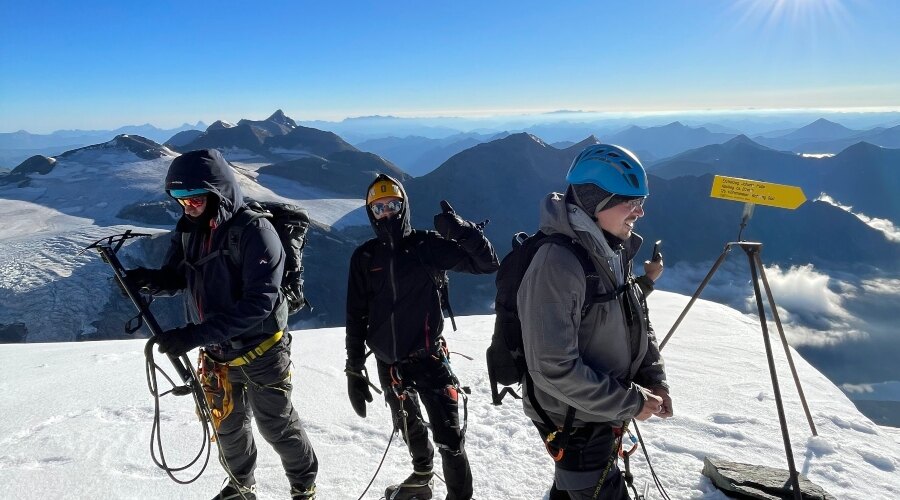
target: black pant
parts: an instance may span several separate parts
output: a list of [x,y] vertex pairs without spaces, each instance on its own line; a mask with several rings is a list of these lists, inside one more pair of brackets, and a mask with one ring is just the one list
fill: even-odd
[[[596,471],[595,478],[590,486],[584,488],[566,489],[554,482],[550,492],[550,500],[569,498],[573,500],[592,500],[605,470],[606,475],[597,497],[598,500],[628,500],[627,487],[617,463],[618,444],[612,427],[605,424],[594,424],[584,427],[574,428],[565,447],[562,460],[555,464],[559,474],[565,477],[566,471],[577,472]],[[544,424],[535,421],[534,424],[544,440],[550,431]]]
[[[458,385],[443,360],[430,356],[412,358],[391,366],[378,360],[377,366],[380,383],[384,391],[386,400],[391,409],[395,428],[400,430],[411,454],[414,471],[432,471],[434,450],[428,438],[428,432],[422,419],[419,402],[424,406],[431,424],[435,442],[441,454],[444,474],[448,491],[447,500],[469,500],[473,495],[472,475],[464,447],[464,432],[460,415]],[[405,401],[398,398],[392,386],[392,369],[395,377],[399,375],[400,388],[407,394]]]
[[254,471],[256,466],[257,450],[251,430],[250,417],[255,417],[260,433],[279,455],[290,484],[304,490],[314,484],[318,468],[318,461],[311,444],[300,423],[298,414],[291,403],[291,382],[290,335],[285,335],[281,341],[249,364],[228,369],[228,378],[232,385],[234,405],[232,413],[222,421],[218,430],[219,442],[229,467],[236,478],[244,485],[255,484]]

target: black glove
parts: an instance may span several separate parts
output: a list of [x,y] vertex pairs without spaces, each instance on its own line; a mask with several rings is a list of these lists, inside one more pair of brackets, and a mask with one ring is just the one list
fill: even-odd
[[345,371],[348,378],[348,395],[352,406],[355,412],[362,418],[366,418],[366,403],[373,402],[373,397],[370,390],[368,378],[364,367],[355,370],[350,367],[348,362],[348,366]]
[[154,293],[154,291],[158,291],[158,287],[154,283],[154,270],[149,269],[142,267],[137,267],[137,268],[125,271],[124,281],[131,287],[138,290],[146,289],[146,293]]
[[165,331],[156,336],[156,342],[160,353],[173,355],[177,357],[182,355],[195,348],[205,344],[205,342],[198,333],[195,325],[190,324],[185,326]]
[[446,200],[442,200],[440,204],[443,212],[434,216],[434,226],[438,233],[446,239],[457,241],[466,238],[471,235],[473,231],[478,231],[474,223],[464,220],[457,214]]

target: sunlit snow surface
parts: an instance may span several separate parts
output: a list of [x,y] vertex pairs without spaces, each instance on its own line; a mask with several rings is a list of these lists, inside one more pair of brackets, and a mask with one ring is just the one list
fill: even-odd
[[[0,496],[24,499],[70,498],[209,499],[220,487],[224,474],[214,460],[199,481],[184,486],[174,483],[152,464],[148,448],[153,406],[145,383],[142,341],[0,345]],[[639,425],[655,468],[672,498],[725,499],[700,472],[704,455],[751,463],[787,467],[759,324],[735,310],[700,299],[664,350],[676,416],[666,421],[655,419]],[[798,469],[839,499],[900,498],[900,438],[862,416],[842,392],[795,353],[794,358],[820,437],[812,438],[780,344],[775,342],[775,357]],[[320,459],[319,499],[356,499],[374,473],[388,440],[391,419],[383,403],[370,403],[366,420],[357,417],[346,400],[342,328],[294,331],[294,401]],[[499,407],[491,406],[484,357],[494,321],[492,316],[457,317],[460,330],[446,333],[452,350],[474,357],[453,356],[453,365],[463,384],[472,387],[466,444],[473,468],[476,499],[543,499],[552,476],[552,463],[517,402],[510,401]],[[162,417],[166,457],[178,465],[199,449],[200,427],[189,399],[164,397]],[[259,499],[287,498],[289,488],[277,456],[259,437]],[[387,485],[405,477],[412,470],[404,446],[395,440],[382,470],[365,498],[378,499]],[[650,298],[651,313],[658,330],[666,332],[688,299],[683,296],[657,291]],[[632,466],[638,486],[650,479],[644,458],[636,458]],[[438,480],[436,498],[443,498],[446,490]],[[661,498],[651,489],[651,498]]]

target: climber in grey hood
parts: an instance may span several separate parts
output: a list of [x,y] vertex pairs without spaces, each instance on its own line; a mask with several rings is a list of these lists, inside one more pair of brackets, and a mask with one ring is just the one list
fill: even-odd
[[[643,203],[649,192],[643,167],[629,151],[610,145],[593,145],[581,153],[569,170],[567,194],[553,193],[542,200],[539,229],[547,235],[562,234],[586,250],[599,278],[595,295],[606,299],[595,302],[586,294],[587,280],[584,269],[575,253],[566,246],[552,241],[539,247],[520,285],[517,303],[521,321],[524,349],[535,400],[551,419],[555,428],[548,428],[529,398],[523,398],[524,409],[550,446],[562,445],[560,458],[556,463],[555,490],[567,492],[571,498],[591,498],[602,481],[599,498],[628,498],[616,466],[609,459],[609,450],[622,426],[633,417],[643,421],[653,415],[665,418],[672,414],[663,364],[649,319],[645,297],[662,271],[662,261],[645,264],[646,275],[636,279],[632,273],[632,261],[643,239],[632,231],[636,222],[643,214]],[[557,434],[567,434],[564,439],[553,441]]]

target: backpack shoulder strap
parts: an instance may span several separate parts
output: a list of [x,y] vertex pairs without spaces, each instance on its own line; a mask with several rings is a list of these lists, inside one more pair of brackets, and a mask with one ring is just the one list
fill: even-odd
[[593,304],[602,303],[613,300],[624,291],[627,284],[617,288],[615,290],[601,294],[597,293],[600,283],[600,276],[587,250],[575,239],[559,233],[553,233],[539,241],[537,245],[542,245],[546,243],[551,242],[558,244],[567,248],[578,258],[584,272],[586,280],[586,287],[585,300],[581,312],[582,318],[586,316]]
[[266,213],[262,213],[244,206],[238,212],[231,220],[227,230],[227,236],[226,249],[221,251],[221,253],[229,256],[233,264],[239,267],[241,265],[240,248],[241,239],[245,228],[254,221],[260,218],[267,218],[270,216]]

